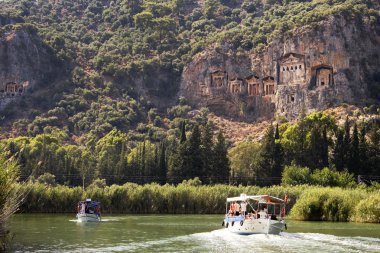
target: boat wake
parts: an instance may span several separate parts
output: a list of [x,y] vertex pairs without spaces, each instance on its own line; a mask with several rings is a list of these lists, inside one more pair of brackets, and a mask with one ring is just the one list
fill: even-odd
[[224,229],[209,232],[199,233],[189,235],[173,237],[156,240],[124,243],[120,243],[116,245],[105,245],[95,248],[86,248],[86,246],[76,249],[62,250],[68,252],[83,252],[84,249],[87,252],[133,252],[137,251],[152,252],[226,252],[230,250],[236,252],[303,252],[332,252],[336,253],[343,252],[380,252],[380,239],[365,237],[346,237],[322,234],[314,233],[282,233],[279,235],[268,235],[262,234],[243,236],[231,233]]
[[[220,229],[209,232],[198,233],[187,235],[170,237],[153,240],[148,240],[133,241],[126,238],[116,244],[105,241],[96,245],[85,243],[74,245],[60,245],[59,252],[135,252],[139,251],[142,252],[225,252],[229,251],[238,252],[297,252],[301,253],[308,252],[332,252],[336,253],[345,252],[380,252],[380,239],[367,237],[352,237],[338,236],[315,233],[290,233],[284,232],[279,235],[271,235],[261,234],[245,236],[234,234],[224,229]],[[56,252],[58,248],[54,249],[50,248],[42,252]],[[23,252],[37,252],[32,250],[24,249]]]
[[269,235],[261,234],[245,236],[242,236],[230,233],[223,229],[205,233],[196,234],[190,235],[209,247],[204,251],[217,252],[231,250],[242,249],[242,252],[246,252],[246,248],[242,247],[243,244],[249,247],[249,252],[335,252],[380,252],[380,239],[365,237],[346,237],[314,233],[288,233],[284,232],[279,235]]

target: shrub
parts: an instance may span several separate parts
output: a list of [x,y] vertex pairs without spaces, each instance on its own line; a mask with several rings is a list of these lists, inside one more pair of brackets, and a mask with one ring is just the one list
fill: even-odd
[[52,174],[47,172],[48,173],[45,173],[37,178],[37,181],[38,183],[50,186],[55,186],[56,184],[55,177],[56,176]]
[[380,223],[380,193],[378,190],[377,192],[370,194],[366,196],[356,205],[354,217],[351,219],[357,222],[363,222]]
[[284,170],[282,174],[282,184],[285,185],[295,185],[308,184],[311,182],[310,175],[310,169],[306,167],[300,167],[293,165],[289,165],[291,166],[285,166]]
[[346,171],[339,172],[334,169],[330,169],[326,167],[327,168],[319,169],[315,170],[311,175],[311,183],[315,185],[326,186],[351,187],[355,185],[355,180],[353,174],[351,174]]
[[291,211],[290,217],[293,219],[302,220],[313,220],[336,221],[347,221],[351,220],[354,214],[355,207],[359,200],[366,195],[365,191],[360,189],[352,190],[344,190],[340,188],[322,188],[318,187],[307,190],[302,193],[297,200]]

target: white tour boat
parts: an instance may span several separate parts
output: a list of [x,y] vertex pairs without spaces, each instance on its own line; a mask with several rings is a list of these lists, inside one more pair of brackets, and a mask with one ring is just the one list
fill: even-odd
[[86,199],[85,201],[81,201],[78,203],[77,210],[77,220],[80,222],[96,222],[101,221],[100,204],[100,202],[93,201],[90,199]]
[[285,205],[287,201],[287,195],[284,200],[276,197],[265,195],[250,196],[243,194],[239,197],[235,197],[227,198],[226,209],[226,214],[222,224],[225,228],[231,232],[244,235],[255,234],[278,234],[287,228],[284,218],[285,214]]

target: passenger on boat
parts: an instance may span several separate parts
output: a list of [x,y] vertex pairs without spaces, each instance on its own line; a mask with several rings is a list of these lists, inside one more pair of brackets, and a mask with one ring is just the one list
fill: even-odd
[[235,214],[236,216],[240,215],[239,210],[240,210],[240,206],[239,203],[235,202]]
[[265,209],[261,209],[258,213],[258,219],[259,217],[262,218],[267,218],[267,211],[266,213]]
[[228,211],[228,215],[230,216],[234,216],[235,211],[234,210],[234,205],[232,202],[230,205],[230,209]]
[[245,215],[247,210],[247,203],[246,202],[242,202],[240,206],[240,210],[242,215]]
[[249,213],[249,215],[248,213],[249,218],[255,218],[257,213],[258,212],[254,209],[252,209]]
[[234,207],[234,203],[231,203],[230,206],[229,211],[229,215],[232,216],[233,216],[235,212]]
[[86,211],[86,205],[87,204],[83,203],[82,202],[81,207],[80,213],[85,213]]

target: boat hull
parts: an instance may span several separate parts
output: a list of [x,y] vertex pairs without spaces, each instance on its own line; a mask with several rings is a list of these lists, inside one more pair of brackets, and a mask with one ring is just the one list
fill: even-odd
[[87,214],[89,213],[82,214],[78,213],[77,216],[77,220],[80,222],[97,222],[101,221],[101,217],[99,215],[93,214]]
[[237,220],[225,219],[223,224],[225,228],[229,231],[233,233],[244,235],[257,234],[273,234],[277,235],[285,229],[286,225],[284,220],[278,221],[280,220],[262,219],[255,219]]

